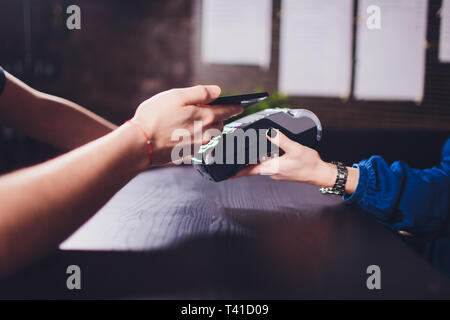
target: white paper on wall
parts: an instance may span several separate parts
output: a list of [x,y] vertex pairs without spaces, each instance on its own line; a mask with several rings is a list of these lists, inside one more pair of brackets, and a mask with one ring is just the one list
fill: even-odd
[[288,95],[305,96],[348,97],[351,89],[352,65],[353,4],[353,0],[282,0],[281,18],[279,78],[279,90]]
[[[427,16],[428,0],[359,0],[359,21],[356,42],[355,89],[354,95],[357,99],[380,100],[402,100],[421,101],[423,97],[425,72],[426,44]],[[369,29],[366,22],[370,15],[366,12],[368,7],[375,5],[380,8],[381,29]]]
[[271,53],[272,19],[272,0],[203,0],[202,5],[202,14],[201,57],[203,63],[218,64],[257,65],[267,69],[270,65]]
[[439,56],[439,61],[444,62],[450,63],[450,0],[443,0],[441,11],[441,26],[440,35]]

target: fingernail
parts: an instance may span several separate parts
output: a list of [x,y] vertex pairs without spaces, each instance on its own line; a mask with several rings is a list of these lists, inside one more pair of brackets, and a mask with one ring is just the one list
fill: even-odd
[[271,128],[269,128],[266,133],[267,136],[273,138],[275,138],[277,134],[277,131],[275,129]]

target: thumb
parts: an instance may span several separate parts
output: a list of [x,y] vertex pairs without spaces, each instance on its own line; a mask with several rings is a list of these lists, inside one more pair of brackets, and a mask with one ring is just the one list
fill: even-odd
[[213,101],[219,97],[221,90],[219,86],[213,85],[198,85],[193,87],[187,88],[179,89],[184,99],[183,103],[186,105],[207,104]]
[[266,135],[269,141],[270,141],[286,152],[290,149],[294,148],[294,147],[298,144],[290,139],[279,130],[277,129],[271,128],[269,128]]

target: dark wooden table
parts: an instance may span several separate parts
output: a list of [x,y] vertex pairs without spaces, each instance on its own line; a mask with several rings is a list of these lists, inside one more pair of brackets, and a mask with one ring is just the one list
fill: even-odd
[[[204,180],[190,167],[172,167],[145,172],[134,179],[125,187],[89,221],[61,245],[61,250],[0,283],[0,298],[211,298],[215,299],[254,298],[269,299],[288,298],[450,298],[450,287],[446,278],[436,271],[393,233],[377,223],[357,207],[344,204],[339,198],[321,195],[315,187],[301,184],[276,182],[266,177],[253,177],[215,183]],[[73,264],[81,266],[82,290],[68,290],[66,286],[66,267]],[[368,276],[366,270],[369,265],[378,265],[381,269],[381,290],[368,290],[366,284]]]

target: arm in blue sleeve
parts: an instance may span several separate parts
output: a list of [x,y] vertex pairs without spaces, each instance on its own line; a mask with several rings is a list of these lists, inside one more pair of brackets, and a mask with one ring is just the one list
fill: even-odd
[[401,161],[394,162],[390,167],[380,156],[374,156],[357,164],[360,176],[357,188],[354,194],[350,196],[344,196],[345,200],[358,203],[364,209],[376,217],[379,221],[395,230],[403,230],[418,235],[428,236],[433,235],[440,231],[447,222],[449,211],[450,177],[450,139],[448,139],[444,147],[440,166],[422,170],[411,168],[405,163]]

